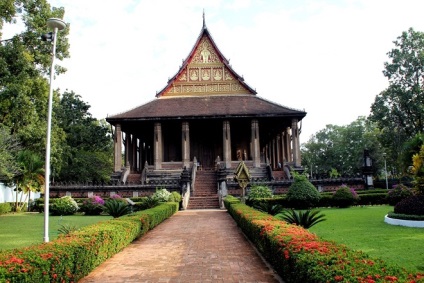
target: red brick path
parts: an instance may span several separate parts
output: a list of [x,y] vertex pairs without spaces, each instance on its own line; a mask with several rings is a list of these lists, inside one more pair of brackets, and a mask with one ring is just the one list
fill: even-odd
[[268,267],[242,233],[226,210],[187,210],[178,212],[138,240],[134,241],[131,245],[102,264],[87,276],[79,281],[79,283],[87,283],[100,282],[104,283],[133,282],[178,282],[182,283],[219,282],[225,283],[240,282],[283,282],[273,270]]

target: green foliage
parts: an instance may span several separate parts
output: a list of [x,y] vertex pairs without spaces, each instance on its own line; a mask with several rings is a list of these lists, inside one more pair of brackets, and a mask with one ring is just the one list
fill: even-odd
[[58,233],[60,234],[67,235],[78,230],[78,227],[76,225],[66,224],[61,224],[59,230],[58,228]]
[[[375,162],[376,160],[374,157],[381,147],[378,138],[380,134],[374,123],[368,122],[364,116],[359,118],[346,126],[327,125],[325,129],[319,131],[301,146],[302,162],[303,166],[308,168],[307,172],[314,177],[329,177],[362,175],[363,157],[364,148],[368,148]],[[381,163],[376,161],[374,165],[378,165]],[[378,166],[375,169],[377,172]]]
[[160,204],[159,200],[151,196],[149,196],[142,199],[139,205],[136,203],[137,210],[142,210],[149,209],[155,207]]
[[422,145],[419,152],[415,154],[414,154],[412,159],[413,163],[411,170],[411,172],[413,175],[413,180],[414,188],[416,189],[417,193],[424,195],[424,145]]
[[5,214],[11,211],[12,209],[10,203],[0,203],[0,215],[3,214]]
[[278,214],[284,209],[282,205],[278,204],[274,204],[265,200],[263,201],[255,202],[253,205],[254,208],[260,211],[267,213],[271,215],[276,215]]
[[104,212],[115,218],[117,218],[127,214],[131,213],[131,207],[125,202],[121,200],[111,198],[106,201],[104,205]]
[[78,205],[74,199],[69,196],[65,196],[57,199],[52,199],[49,210],[52,215],[71,215],[75,213],[79,209]]
[[358,198],[356,194],[352,189],[345,185],[342,185],[335,191],[333,197],[333,205],[334,205],[340,208],[345,208],[350,206],[354,204],[356,199]]
[[173,191],[172,190],[171,195],[168,200],[170,202],[179,202],[177,203],[181,202],[182,198],[181,194],[180,193],[176,191]]
[[407,214],[403,214],[391,212],[390,212],[386,215],[390,218],[405,220],[418,221],[424,221],[424,215],[417,215],[411,214],[413,215]]
[[291,186],[290,186],[286,197],[289,204],[292,208],[299,209],[306,209],[311,207],[315,207],[318,203],[320,199],[320,195],[318,191],[310,181],[303,175],[294,175],[294,181]]
[[97,196],[92,196],[94,197],[88,198],[89,199],[83,201],[79,208],[79,211],[84,213],[86,215],[100,215],[103,211],[103,206],[105,202],[104,201],[101,197]]
[[157,199],[160,202],[168,202],[171,196],[171,194],[167,189],[163,188],[157,188],[154,194],[153,193],[153,198]]
[[4,182],[10,181],[15,175],[19,173],[19,167],[16,161],[15,156],[20,147],[18,139],[14,136],[10,134],[10,129],[0,124],[0,180]]
[[9,282],[77,282],[106,260],[123,249],[136,239],[144,235],[149,230],[174,214],[178,209],[178,205],[174,203],[160,205],[152,209],[130,215],[84,227],[78,230],[62,236],[48,245],[44,244],[35,245],[19,250],[13,250],[0,253],[0,281]]
[[[424,127],[424,111],[422,104],[424,93],[423,81],[416,78],[422,78],[424,74],[424,61],[422,55],[424,51],[424,33],[409,27],[408,31],[404,31],[394,42],[394,48],[387,53],[389,61],[385,62],[383,72],[389,83],[389,87],[376,96],[374,103],[371,106],[371,114],[368,119],[376,123],[381,132],[380,139],[385,148],[388,148],[392,154],[391,159],[397,162],[404,160],[404,156],[408,156],[410,153],[404,151],[403,144],[422,131]],[[397,171],[404,172],[406,168],[400,165]]]
[[292,209],[290,210],[286,210],[274,216],[278,219],[283,220],[290,224],[294,224],[302,227],[306,229],[307,229],[321,222],[326,220],[324,214],[320,214],[319,210],[296,211]]
[[80,96],[71,91],[63,93],[57,113],[59,124],[66,134],[66,145],[64,148],[66,160],[65,164],[56,179],[62,181],[85,182],[106,182],[110,180],[113,164],[112,155],[113,157],[113,145],[111,137],[110,127],[106,124],[105,120],[97,121],[88,111],[91,106],[81,100]]
[[273,196],[272,190],[269,187],[265,186],[257,185],[253,185],[249,190],[247,198],[250,199],[251,199],[272,198]]
[[388,191],[387,196],[387,200],[388,204],[393,206],[397,204],[400,201],[410,196],[412,196],[413,193],[412,193],[411,189],[402,184],[400,184]]
[[225,206],[230,214],[244,233],[282,278],[287,282],[301,283],[306,282],[312,283],[329,282],[358,282],[358,278],[362,282],[386,282],[391,278],[396,278],[399,282],[420,281],[420,275],[412,273],[397,266],[391,265],[379,259],[371,258],[365,253],[351,249],[343,245],[328,241],[324,241],[314,234],[299,226],[287,224],[275,218],[270,218],[268,214],[261,213],[239,202],[225,202]]

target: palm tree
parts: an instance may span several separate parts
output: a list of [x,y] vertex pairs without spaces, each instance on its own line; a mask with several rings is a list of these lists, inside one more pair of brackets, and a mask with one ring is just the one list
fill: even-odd
[[[20,173],[14,177],[14,182],[16,186],[16,198],[15,209],[17,212],[21,211],[27,201],[30,192],[34,192],[41,191],[43,187],[45,182],[44,173],[44,162],[41,157],[37,154],[29,150],[24,150],[19,152],[17,157],[17,161],[20,167]],[[18,192],[22,192],[20,201],[18,203]],[[23,200],[23,195],[25,195],[25,199]]]

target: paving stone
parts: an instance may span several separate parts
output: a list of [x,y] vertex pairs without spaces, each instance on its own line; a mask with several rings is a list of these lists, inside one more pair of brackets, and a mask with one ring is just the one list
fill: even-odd
[[279,276],[265,262],[246,238],[226,210],[220,209],[212,209],[210,210],[187,210],[178,212],[142,237],[99,266],[87,276],[81,279],[78,283],[128,283],[132,282],[143,283],[233,283],[268,283],[283,282]]

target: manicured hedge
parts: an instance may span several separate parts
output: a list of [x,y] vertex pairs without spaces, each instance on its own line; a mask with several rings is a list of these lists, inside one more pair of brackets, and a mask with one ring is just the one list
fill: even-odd
[[178,203],[164,203],[154,208],[84,227],[77,231],[60,237],[56,240],[31,247],[4,252],[0,254],[0,282],[75,282],[87,275],[96,267],[109,258],[123,249],[136,239],[142,236],[149,230],[174,214],[178,209]]
[[239,226],[266,259],[278,273],[286,283],[294,283],[351,282],[369,283],[380,282],[404,282],[413,283],[424,282],[424,274],[411,274],[401,267],[387,264],[381,260],[370,258],[367,254],[349,249],[346,246],[322,240],[307,230],[295,225],[291,225],[279,220],[268,214],[260,212],[240,202],[236,198],[228,196],[224,202],[227,209]]

